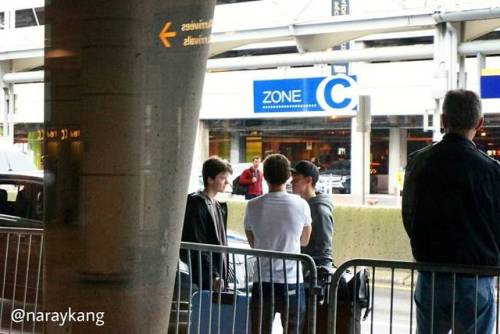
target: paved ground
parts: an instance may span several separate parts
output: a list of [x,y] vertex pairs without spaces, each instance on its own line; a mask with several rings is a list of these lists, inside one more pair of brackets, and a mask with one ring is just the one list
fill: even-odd
[[[369,206],[378,207],[401,207],[401,196],[389,195],[379,194],[374,195],[366,195],[365,205]],[[337,205],[353,205],[357,206],[362,205],[362,198],[358,197],[348,194],[333,194],[334,203]]]

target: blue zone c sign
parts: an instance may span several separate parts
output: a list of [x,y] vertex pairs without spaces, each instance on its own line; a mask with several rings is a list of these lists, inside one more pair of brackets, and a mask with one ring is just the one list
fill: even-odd
[[355,113],[358,102],[358,93],[357,89],[356,76],[348,76],[343,74],[340,74],[328,77],[320,77],[276,80],[262,80],[253,82],[254,103],[254,113],[303,112]]

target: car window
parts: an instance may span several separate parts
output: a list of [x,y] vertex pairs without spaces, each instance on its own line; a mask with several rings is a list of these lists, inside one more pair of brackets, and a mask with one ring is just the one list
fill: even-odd
[[0,214],[36,220],[43,220],[43,187],[41,184],[25,182],[18,182],[9,180],[9,181],[0,182]]

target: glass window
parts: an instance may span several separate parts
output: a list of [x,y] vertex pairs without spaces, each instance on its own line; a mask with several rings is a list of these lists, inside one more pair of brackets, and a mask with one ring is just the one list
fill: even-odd
[[43,187],[41,184],[33,183],[19,183],[15,181],[6,181],[1,183],[0,184],[0,214],[4,214],[14,216],[21,218],[25,218],[37,220],[42,220],[43,216]]
[[37,8],[33,8],[18,10],[15,13],[15,27],[18,28],[33,26],[44,25],[45,21],[44,12],[44,7],[39,7]]
[[43,7],[39,7],[34,9],[38,20],[38,25],[45,25],[45,8]]

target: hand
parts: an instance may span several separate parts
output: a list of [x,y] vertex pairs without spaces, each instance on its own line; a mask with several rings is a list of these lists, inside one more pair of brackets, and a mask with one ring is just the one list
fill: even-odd
[[219,292],[223,290],[224,288],[224,280],[219,277],[215,277],[213,281],[213,290],[215,291],[219,291]]
[[256,183],[257,182],[257,178],[256,177],[252,177],[251,181],[252,183]]

